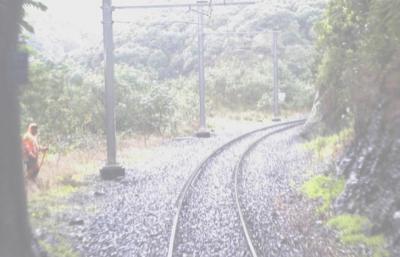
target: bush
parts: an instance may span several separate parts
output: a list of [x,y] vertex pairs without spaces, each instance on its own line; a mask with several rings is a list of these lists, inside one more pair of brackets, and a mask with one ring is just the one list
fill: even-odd
[[328,176],[318,175],[305,182],[302,188],[302,190],[309,198],[314,199],[322,199],[322,205],[318,208],[319,212],[326,212],[328,211],[333,200],[337,198],[339,194],[343,192],[345,184],[345,179],[336,179]]
[[362,244],[372,249],[374,257],[386,257],[390,254],[384,249],[385,239],[383,235],[377,235],[369,236],[364,232],[372,227],[372,225],[368,218],[362,216],[346,214],[333,217],[327,223],[328,226],[332,228],[337,230],[340,234],[340,238],[343,243],[350,245],[355,245]]

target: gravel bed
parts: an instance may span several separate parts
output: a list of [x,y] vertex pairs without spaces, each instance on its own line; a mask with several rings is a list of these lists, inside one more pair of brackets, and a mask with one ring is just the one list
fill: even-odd
[[196,167],[213,151],[227,141],[249,130],[248,126],[214,135],[207,139],[200,139],[193,137],[181,138],[170,141],[155,149],[152,153],[153,158],[149,161],[136,163],[128,172],[124,179],[117,181],[102,181],[98,176],[90,177],[86,180],[91,184],[89,192],[76,194],[70,201],[76,208],[64,213],[58,220],[60,229],[65,237],[72,241],[75,250],[85,257],[120,256],[167,256],[168,244],[173,217],[175,213],[175,202],[184,184]]
[[278,128],[275,128],[270,130],[256,133],[232,145],[210,161],[189,192],[189,197],[185,199],[178,226],[176,249],[175,256],[249,256],[248,250],[244,236],[242,232],[234,198],[234,168],[239,161],[242,155],[251,144],[260,137]]
[[[173,218],[176,213],[175,201],[188,178],[198,165],[212,152],[226,142],[256,127],[252,126],[224,132],[205,139],[190,137],[171,140],[152,150],[152,159],[136,163],[129,169],[125,178],[115,181],[103,181],[97,176],[87,177],[85,191],[74,194],[69,200],[71,208],[52,218],[56,219],[58,232],[73,245],[75,251],[84,257],[113,257],[166,256]],[[324,229],[322,223],[313,215],[314,206],[300,196],[294,187],[303,181],[302,175],[312,159],[300,146],[297,137],[298,129],[271,136],[257,147],[246,162],[241,188],[241,200],[244,204],[244,213],[254,239],[256,248],[262,251],[261,256],[288,257],[331,257],[353,256],[337,245],[331,232]],[[234,178],[233,170],[240,157],[249,145],[266,132],[262,132],[241,141],[222,153],[210,163],[194,185],[185,202],[184,210],[181,214],[177,242],[174,256],[219,256],[223,257],[238,256],[250,256],[242,233],[234,200],[233,184]]]
[[330,231],[324,228],[323,223],[315,214],[315,206],[298,192],[298,189],[306,177],[307,168],[311,165],[311,156],[301,146],[301,141],[298,137],[299,129],[293,129],[284,133],[278,134],[266,139],[258,145],[245,161],[243,172],[240,176],[239,185],[240,199],[244,213],[254,244],[260,256],[277,257],[328,257],[357,256],[337,243],[335,235]]

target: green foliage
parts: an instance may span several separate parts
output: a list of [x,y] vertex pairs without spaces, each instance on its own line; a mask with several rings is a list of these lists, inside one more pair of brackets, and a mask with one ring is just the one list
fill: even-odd
[[312,140],[304,144],[305,148],[311,151],[316,155],[317,155],[319,159],[323,160],[327,158],[333,158],[336,156],[332,156],[336,153],[346,145],[352,139],[353,135],[353,129],[345,129],[340,132],[329,136],[319,136]]
[[371,222],[365,217],[357,215],[344,214],[344,215],[335,216],[328,221],[327,224],[330,227],[337,230],[340,234],[340,238],[343,243],[350,245],[355,245],[362,244],[368,247],[373,250],[373,257],[386,257],[390,255],[384,247],[385,245],[385,239],[383,235],[376,235],[370,236],[365,234],[365,231],[371,228],[372,226]]
[[84,77],[77,78],[76,74],[80,73],[79,69],[73,68],[73,64],[56,64],[43,61],[39,59],[33,59],[31,63],[30,75],[31,83],[23,88],[21,94],[22,124],[27,124],[33,121],[38,123],[41,127],[42,138],[51,143],[67,143],[71,144],[78,136],[86,134],[89,132],[94,133],[101,132],[102,112],[102,89],[99,77],[89,73]]
[[[280,91],[287,96],[282,103],[282,109],[299,111],[310,107],[314,90],[312,86],[312,57],[315,53],[313,24],[320,18],[327,0],[311,1],[307,0],[299,1],[290,0],[283,3],[272,4],[268,1],[245,8],[231,8],[225,13],[214,15],[206,20],[208,27],[216,32],[232,31],[237,32],[259,32],[255,34],[226,36],[222,34],[207,34],[205,51],[207,98],[207,112],[212,113],[225,110],[234,111],[256,110],[267,112],[272,109],[272,80],[271,28],[281,29],[279,40],[279,71]],[[117,127],[120,132],[148,135],[153,134],[176,134],[193,128],[197,123],[198,104],[197,45],[196,38],[193,32],[193,24],[171,22],[171,20],[188,20],[193,18],[193,13],[180,13],[164,14],[141,20],[127,26],[118,25],[118,31],[115,35],[116,111]],[[61,147],[75,145],[86,139],[86,135],[104,133],[104,97],[102,48],[98,47],[87,49],[79,46],[82,42],[65,42],[52,49],[41,49],[35,40],[28,40],[32,43],[33,53],[31,60],[30,84],[21,91],[22,115],[22,124],[26,125],[33,120],[41,125],[41,138],[48,143]],[[64,53],[65,57],[57,61],[52,61],[54,51],[56,56]],[[39,8],[44,8],[38,3],[32,1],[28,3]]]
[[118,128],[122,131],[126,131],[138,133],[146,135],[154,134],[177,133],[177,127],[182,126],[186,121],[194,119],[195,115],[193,107],[196,98],[194,94],[195,82],[192,80],[179,78],[174,80],[162,81],[153,80],[151,74],[142,73],[138,70],[126,65],[117,66],[116,73],[119,80],[119,84],[117,88],[117,109],[116,107]]
[[[26,12],[26,9],[29,8],[33,8],[38,9],[42,11],[46,11],[48,7],[39,1],[29,0],[24,0],[23,5],[23,12],[22,17],[24,17]],[[30,24],[25,20],[21,20],[19,24],[21,28],[31,33],[34,33],[34,29],[32,25]]]
[[36,194],[32,198],[29,203],[32,211],[32,217],[40,219],[42,216],[46,216],[47,213],[55,213],[64,209],[62,205],[59,204],[60,200],[66,198],[70,196],[78,190],[78,188],[72,185],[65,185],[61,186],[58,186],[48,191]]
[[309,198],[314,199],[322,199],[322,204],[317,211],[322,212],[326,212],[328,211],[333,200],[337,198],[339,194],[343,192],[345,184],[345,180],[340,178],[341,179],[337,179],[329,176],[318,175],[313,177],[304,183],[302,190]]
[[331,0],[324,18],[317,26],[319,46],[318,71],[316,79],[321,98],[321,111],[327,126],[338,130],[354,122],[357,130],[367,120],[371,111],[382,92],[380,88],[382,75],[389,65],[395,61],[399,53],[400,35],[399,31],[400,21],[400,6],[398,1],[392,0]]
[[[213,108],[229,108],[233,110],[245,110],[258,108],[264,111],[271,110],[272,81],[271,28],[282,30],[279,37],[280,79],[280,89],[287,96],[282,106],[287,109],[305,109],[310,107],[314,90],[311,83],[312,75],[312,57],[315,51],[313,43],[314,38],[313,25],[321,15],[326,1],[288,1],[284,3],[274,4],[267,2],[258,3],[257,7],[250,6],[241,10],[233,8],[225,14],[213,15],[207,22],[209,27],[216,32],[234,31],[239,32],[252,31],[260,34],[239,35],[207,34],[205,55],[208,96]],[[117,62],[123,65],[127,65],[138,72],[149,74],[158,83],[168,80],[173,80],[182,76],[189,78],[197,76],[197,45],[193,35],[192,24],[170,23],[171,17],[166,15],[132,25],[117,37],[116,42]],[[178,14],[182,20],[190,19],[192,14]]]
[[[73,208],[72,203],[66,200],[74,193],[77,192],[78,188],[68,184],[69,185],[59,186],[48,191],[42,192],[32,195],[28,205],[29,207],[30,221],[33,226],[39,228],[45,232],[46,237],[39,240],[39,243],[50,256],[57,257],[76,257],[80,255],[75,251],[70,243],[60,231],[59,227],[60,225],[60,220],[65,220],[65,212]],[[84,212],[94,207],[91,205],[85,206]],[[64,219],[58,218],[60,217],[64,217]]]
[[75,251],[69,243],[64,239],[60,236],[59,236],[51,243],[49,243],[43,240],[40,240],[39,243],[50,256],[55,257],[78,257],[79,253]]

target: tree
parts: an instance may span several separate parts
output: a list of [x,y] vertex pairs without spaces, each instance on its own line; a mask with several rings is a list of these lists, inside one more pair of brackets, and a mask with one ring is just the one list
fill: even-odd
[[21,19],[22,15],[22,0],[1,0],[0,5],[0,107],[0,204],[1,208],[0,215],[0,257],[32,257],[30,230],[27,217],[26,202],[22,169],[20,140],[19,117],[19,110],[17,97],[18,91],[16,85],[11,79],[11,72],[14,72],[10,67],[16,50],[18,31],[18,23]]
[[[42,3],[38,1],[32,0],[24,0],[23,5],[24,8],[22,10],[22,17],[26,16],[25,15],[25,8],[32,7],[40,10],[45,11],[47,10],[47,6]],[[34,28],[28,22],[23,19],[22,18],[19,22],[20,27],[25,30],[32,33],[34,32]]]
[[400,33],[398,27],[400,23],[400,16],[398,12],[400,8],[398,1],[387,0],[381,1],[335,0],[330,2],[325,18],[318,26],[319,42],[318,72],[316,78],[316,82],[318,89],[318,98],[315,106],[319,106],[320,119],[325,126],[325,133],[334,132],[354,123],[357,134],[362,134],[369,121],[369,115],[377,105],[377,101],[382,97],[382,76],[388,68],[396,59],[400,42]]

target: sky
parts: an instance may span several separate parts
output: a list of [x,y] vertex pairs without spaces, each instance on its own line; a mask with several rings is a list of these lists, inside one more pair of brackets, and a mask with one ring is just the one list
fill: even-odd
[[[32,41],[42,49],[45,54],[54,60],[58,59],[62,60],[65,48],[84,48],[102,46],[102,9],[101,11],[102,0],[40,0],[49,8],[45,12],[32,8],[28,8],[26,20],[35,27],[35,33],[31,37]],[[151,19],[159,16],[164,13],[171,17],[171,21],[175,20],[174,13],[188,12],[184,9],[175,9],[171,10],[165,9],[150,9],[146,10],[140,9],[134,10],[116,10],[114,13],[114,21],[138,21],[146,17]],[[155,4],[178,3],[193,3],[197,0],[114,0],[113,5]],[[125,26],[129,25],[119,23],[115,23],[114,30],[117,34]],[[216,2],[222,0],[213,0]]]
[[28,12],[28,16],[27,19],[33,23],[37,31],[42,31],[48,28],[45,26],[60,26],[59,30],[62,34],[64,30],[89,33],[98,34],[101,32],[101,8],[100,10],[101,2],[98,0],[41,0],[49,9],[45,12],[39,11],[31,8]]
[[[66,37],[72,40],[75,39],[79,40],[79,37],[83,34],[87,34],[95,40],[100,40],[102,31],[102,12],[101,10],[102,0],[41,0],[49,9],[45,12],[40,11],[30,8],[28,11],[27,20],[34,25],[36,31],[36,35],[38,38],[47,36],[48,32],[51,31],[52,35],[50,36],[56,36],[62,39]],[[161,11],[153,10],[146,11],[142,10],[137,10],[133,11],[114,11],[114,20],[127,21],[133,21],[142,19],[146,15],[158,14]],[[141,0],[137,1],[127,0],[114,0],[112,5],[122,5],[150,3],[168,3],[168,0],[149,0],[145,1]],[[188,2],[188,0],[174,0],[174,3]]]
[[[69,25],[80,31],[97,33],[101,33],[101,10],[102,0],[39,0],[48,6],[48,11],[42,12],[32,9],[28,10],[28,19],[34,23],[45,20],[52,21],[57,24]],[[161,11],[152,9],[150,10],[144,10],[139,10],[115,11],[114,14],[115,19],[132,20],[136,20],[140,19],[145,15],[157,14]],[[197,0],[114,0],[113,5],[153,4],[180,3],[193,3]],[[214,0],[215,3],[222,0]],[[164,10],[164,12],[169,10]]]

